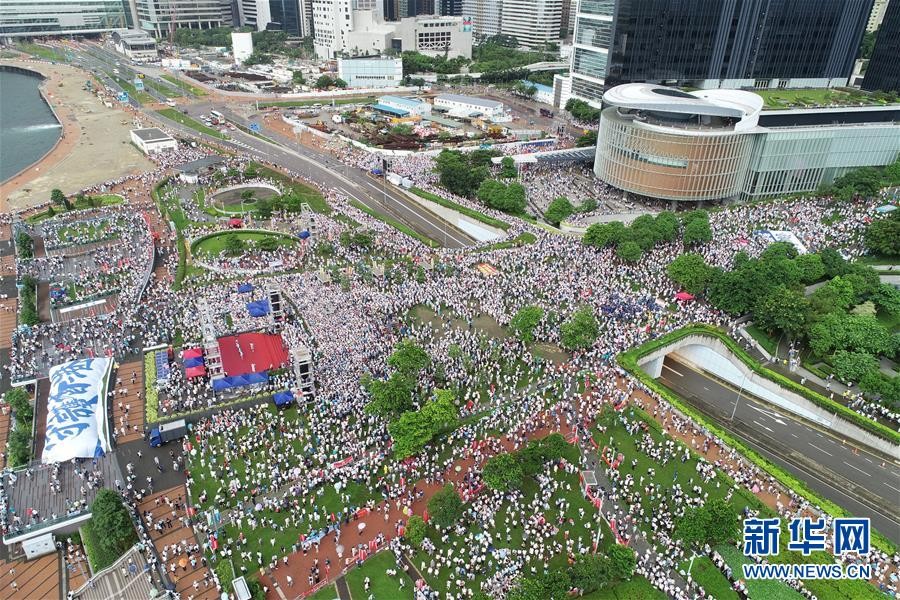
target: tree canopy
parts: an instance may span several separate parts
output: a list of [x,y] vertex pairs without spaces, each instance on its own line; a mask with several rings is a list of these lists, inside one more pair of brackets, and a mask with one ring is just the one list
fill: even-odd
[[99,490],[91,506],[92,520],[95,530],[103,533],[97,537],[101,545],[114,552],[122,553],[133,544],[137,537],[130,515],[125,507],[119,494],[113,490],[106,488]]
[[558,197],[551,202],[544,213],[544,218],[553,225],[558,227],[560,223],[574,213],[575,209],[567,197]]
[[462,515],[465,508],[463,503],[453,484],[446,484],[442,489],[437,491],[428,501],[428,512],[431,520],[438,528],[446,528],[451,526],[457,522]]
[[543,308],[534,305],[530,305],[522,308],[514,315],[510,322],[510,328],[516,337],[523,342],[528,343],[534,341],[534,330],[544,316],[544,312]]
[[584,306],[574,312],[568,320],[562,324],[560,329],[562,345],[567,349],[580,350],[590,347],[596,340],[599,334],[599,329],[597,321],[592,308],[589,306]]

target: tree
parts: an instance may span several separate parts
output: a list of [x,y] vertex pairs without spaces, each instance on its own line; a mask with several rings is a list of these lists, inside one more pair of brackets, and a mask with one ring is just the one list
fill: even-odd
[[851,352],[840,350],[833,355],[832,362],[836,376],[841,380],[847,382],[860,382],[870,373],[879,369],[879,362],[873,355],[862,352]]
[[389,423],[388,430],[392,439],[392,449],[396,457],[401,460],[421,452],[427,443],[432,439],[433,431],[427,419],[419,411],[406,411],[398,419]]
[[258,166],[253,163],[249,163],[243,172],[243,177],[246,179],[253,179],[259,176]]
[[295,85],[302,85],[306,83],[306,81],[302,71],[297,70],[292,72],[292,83]]
[[611,245],[617,244],[624,239],[626,233],[626,229],[623,223],[619,221],[613,221],[605,223],[595,223],[589,226],[583,239],[584,244],[598,248],[602,248]]
[[810,284],[816,282],[825,276],[825,267],[819,254],[804,254],[796,258],[794,262],[800,272],[800,279],[803,284]]
[[698,219],[692,219],[684,228],[684,244],[690,245],[709,242],[712,238],[711,228],[708,220]]
[[243,61],[243,65],[250,66],[260,64],[272,64],[274,61],[273,57],[269,54],[261,52],[255,50],[254,52]]
[[427,505],[429,514],[432,522],[439,528],[447,528],[457,522],[464,512],[464,505],[459,495],[452,484],[447,484],[442,489],[437,491],[429,500]]
[[608,551],[608,555],[610,562],[610,574],[612,579],[616,581],[623,581],[631,578],[636,567],[636,559],[634,550],[626,546],[615,544]]
[[689,508],[676,524],[675,536],[683,541],[685,545],[697,551],[706,544],[726,543],[735,539],[740,531],[738,515],[732,506],[722,498],[712,500],[701,506]]
[[319,90],[326,89],[334,85],[334,80],[329,76],[325,74],[321,74],[316,80],[314,84],[314,87]]
[[269,235],[262,238],[258,241],[258,247],[262,250],[268,252],[274,252],[278,248],[279,244],[278,240],[273,236]]
[[588,554],[580,556],[570,570],[570,577],[573,587],[577,588],[585,594],[590,594],[604,587],[611,580],[610,565],[610,561],[608,557],[602,555],[592,554]]
[[544,316],[544,310],[540,307],[534,305],[530,305],[522,308],[514,315],[510,322],[510,328],[516,337],[523,342],[528,343],[534,341],[534,330]]
[[819,315],[823,315],[834,312],[847,310],[851,305],[854,299],[854,293],[852,284],[838,275],[814,291],[809,298],[811,308],[814,314]]
[[525,187],[521,184],[517,183],[513,183],[508,185],[504,193],[495,207],[499,210],[512,214],[520,214],[524,212],[527,205]]
[[754,322],[763,329],[770,332],[777,330],[796,336],[804,332],[810,311],[808,302],[802,294],[783,285],[779,285],[772,288],[756,302],[753,308]]
[[228,234],[224,237],[223,244],[223,248],[226,255],[231,257],[242,255],[246,248],[245,241],[235,234]]
[[119,494],[111,489],[105,488],[99,490],[91,506],[92,520],[94,528],[99,534],[97,538],[101,545],[111,551],[121,553],[131,546],[136,538],[134,526]]
[[597,143],[598,133],[596,130],[590,130],[585,133],[577,138],[575,142],[575,147],[587,147],[596,146]]
[[406,376],[415,379],[419,374],[423,370],[430,364],[431,360],[427,352],[418,345],[411,339],[408,338],[401,341],[395,348],[392,354],[388,357],[387,362],[389,366]]
[[465,197],[472,197],[489,175],[489,168],[485,165],[478,165],[473,167],[471,155],[468,159],[457,151],[444,150],[435,158],[435,169],[439,176],[439,181],[444,188],[457,195]]
[[868,225],[865,230],[865,242],[866,246],[871,252],[887,256],[896,256],[900,255],[900,210],[896,210],[888,217],[875,220]]
[[562,345],[566,348],[572,350],[588,348],[595,342],[599,334],[599,328],[591,306],[584,306],[573,313],[567,322],[562,324],[560,329]]
[[694,253],[679,254],[666,268],[668,276],[688,292],[696,295],[704,292],[711,278],[712,270],[701,255]]
[[656,230],[658,241],[669,242],[674,241],[677,235],[679,228],[679,222],[677,217],[672,211],[663,211],[657,215],[654,221],[654,227]]
[[512,179],[517,177],[518,171],[513,158],[509,156],[502,157],[499,177],[506,179]]
[[538,574],[523,578],[519,583],[518,587],[512,589],[507,595],[507,600],[566,600],[571,584],[568,576],[564,571],[554,570],[544,574]]
[[643,253],[641,247],[636,242],[629,240],[619,243],[616,249],[616,256],[620,259],[627,262],[637,262],[641,257]]
[[53,189],[51,192],[51,203],[64,207],[67,211],[72,209],[72,205],[70,201],[61,190],[57,189]]
[[482,473],[482,477],[486,485],[493,490],[506,491],[520,488],[523,482],[524,474],[522,467],[518,459],[515,455],[508,453],[501,453],[487,460]]
[[552,461],[557,461],[564,459],[573,464],[577,463],[579,458],[579,451],[571,444],[559,433],[552,433],[543,439],[541,443],[544,459]]
[[255,213],[259,218],[264,219],[270,219],[273,213],[272,204],[270,200],[266,199],[262,199],[257,202],[255,209]]
[[572,215],[575,211],[574,207],[568,199],[564,197],[558,197],[550,203],[544,214],[544,218],[550,223],[558,227],[562,221]]
[[426,535],[426,529],[427,525],[422,517],[418,515],[412,515],[407,522],[404,537],[413,547],[419,548],[421,545]]
[[826,248],[819,252],[819,254],[825,268],[825,273],[826,277],[831,278],[845,274],[848,269],[848,264],[838,251],[832,248]]
[[348,85],[346,81],[339,77],[334,79],[333,85],[338,88],[344,89]]
[[871,295],[870,299],[876,304],[877,308],[892,317],[900,316],[900,289],[888,284],[881,283]]
[[573,98],[568,100],[565,106],[565,110],[571,114],[575,119],[584,123],[595,123],[599,121],[601,111],[589,105],[588,103],[578,99]]
[[823,357],[841,350],[870,353],[875,356],[884,354],[890,356],[894,354],[898,342],[888,329],[872,316],[841,313],[831,313],[826,315],[808,330],[809,346],[817,356]]
[[386,380],[375,379],[370,381],[367,387],[370,395],[370,400],[364,409],[366,413],[376,415],[386,419],[391,419],[398,416],[412,408],[412,400],[413,382],[406,376],[399,372],[395,372]]

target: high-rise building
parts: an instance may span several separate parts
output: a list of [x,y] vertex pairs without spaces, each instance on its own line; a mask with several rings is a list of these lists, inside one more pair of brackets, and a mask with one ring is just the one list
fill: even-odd
[[576,20],[572,69],[574,95],[598,102],[603,87],[630,82],[657,82],[705,88],[761,88],[828,87],[845,85],[852,72],[855,56],[874,0],[581,0]]
[[278,29],[287,33],[292,36],[303,36],[303,21],[301,9],[301,4],[296,0],[267,0],[269,9],[269,16],[270,28]]
[[462,0],[463,4],[463,15],[472,19],[473,34],[478,38],[483,38],[498,35],[500,32],[502,9],[502,4],[501,0]]
[[37,0],[3,0],[0,4],[0,36],[7,37],[60,35],[96,33],[132,27],[131,12],[126,0],[81,0],[77,2]]
[[880,27],[875,46],[862,83],[862,87],[867,90],[900,91],[900,47],[900,0],[893,0],[887,9]]
[[140,28],[151,33],[156,37],[166,37],[177,28],[206,29],[233,25],[232,4],[230,0],[136,0],[136,6]]
[[567,39],[573,34],[578,3],[578,0],[562,0],[560,31],[559,35],[560,39]]
[[867,23],[866,30],[868,32],[872,32],[878,29],[884,19],[889,0],[874,0],[873,6]]
[[312,8],[315,56],[324,59],[333,59],[345,48],[345,38],[352,29],[353,25],[352,16],[352,0],[312,0]]
[[270,7],[270,0],[239,0],[238,5],[239,22],[242,27],[252,27],[259,31],[265,30],[268,23],[272,22]]
[[514,37],[520,46],[532,48],[540,48],[549,43],[559,42],[562,8],[562,0],[502,0],[500,34]]
[[463,16],[463,0],[436,0],[435,4],[436,6],[436,14],[443,16]]

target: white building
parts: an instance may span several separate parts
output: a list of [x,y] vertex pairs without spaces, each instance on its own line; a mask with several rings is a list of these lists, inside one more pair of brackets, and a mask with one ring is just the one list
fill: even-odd
[[479,38],[493,36],[499,34],[501,28],[502,0],[463,0],[462,10],[462,14],[471,19],[473,31]]
[[130,130],[131,141],[147,155],[177,149],[177,141],[156,127]]
[[243,64],[245,60],[251,56],[253,52],[253,46],[252,33],[248,32],[231,32],[232,44],[232,51],[234,60],[236,63]]
[[125,31],[117,31],[113,33],[112,37],[116,51],[122,54],[137,63],[146,62],[154,62],[159,59],[156,41],[145,32],[140,30],[127,30]]
[[562,99],[562,105],[556,105],[562,108],[569,97],[573,96],[586,101],[595,106],[600,106],[606,75],[606,68],[612,44],[614,3],[600,3],[578,2],[573,40],[570,75],[566,77],[554,77],[555,96]]
[[230,0],[135,0],[136,9],[140,29],[150,32],[154,37],[161,38],[167,37],[172,29],[179,28],[206,29],[225,26],[231,26],[233,22],[232,5]]
[[378,98],[378,102],[376,106],[387,107],[401,112],[405,112],[405,115],[398,113],[398,116],[406,116],[412,115],[419,116],[426,116],[431,114],[432,109],[432,105],[426,102],[395,96],[386,95]]
[[396,87],[402,84],[403,74],[402,59],[398,58],[376,57],[368,57],[364,58],[338,59],[338,76],[345,81],[350,88],[375,88]]
[[536,91],[532,99],[540,103],[554,105],[554,88],[546,85],[532,82],[527,80],[523,80],[522,83],[529,86],[534,87]]
[[481,116],[495,122],[502,122],[510,120],[509,116],[502,102],[455,94],[439,94],[434,99],[434,107],[443,109],[452,117],[466,117]]
[[332,59],[337,57],[341,52],[345,52],[347,38],[353,27],[351,0],[312,0],[312,11],[314,38],[314,46],[317,57],[321,59]]
[[500,34],[515,37],[520,46],[531,48],[541,48],[550,43],[555,43],[559,41],[562,15],[562,0],[502,0]]
[[872,32],[878,29],[882,23],[889,0],[874,0],[872,8],[867,24],[866,31],[868,32]]
[[[471,58],[472,46],[472,28],[469,20],[463,17],[433,16],[428,15],[405,18],[399,21],[385,22],[376,10],[355,10],[350,13],[350,30],[342,36],[343,45],[333,52],[342,52],[348,56],[369,56],[391,49],[397,52],[415,51],[431,56],[445,55],[449,58],[462,57]],[[320,54],[317,46],[317,57],[328,58],[324,53]],[[319,30],[316,29],[316,39],[319,40]]]
[[257,31],[261,31],[265,30],[267,24],[272,21],[269,0],[240,0],[238,3],[239,21],[242,26],[254,27]]

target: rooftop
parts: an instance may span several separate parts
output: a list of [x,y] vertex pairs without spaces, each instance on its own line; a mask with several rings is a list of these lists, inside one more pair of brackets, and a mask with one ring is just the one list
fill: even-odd
[[174,138],[173,138],[158,128],[144,128],[142,129],[136,129],[132,130],[132,133],[145,142],[150,142],[171,140],[174,141]]
[[462,103],[491,109],[502,108],[503,104],[501,102],[474,97],[456,94],[440,94],[435,97],[435,100],[441,99],[446,101]]
[[404,117],[409,115],[409,111],[397,108],[383,104],[378,103],[373,105],[372,104],[372,108],[377,111],[389,113],[394,115]]
[[405,106],[416,108],[426,103],[422,101],[396,96],[386,95],[378,98],[379,105],[388,102]]

